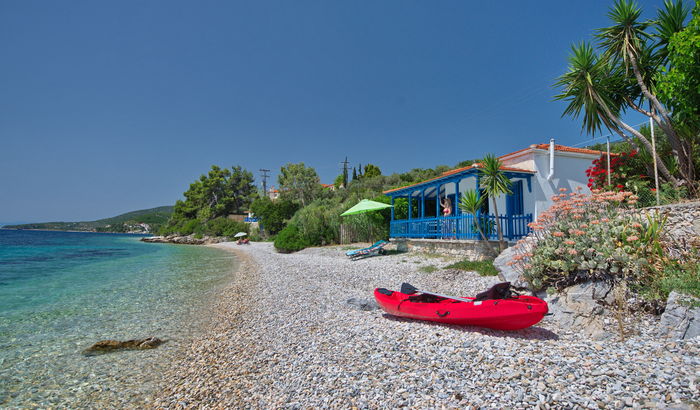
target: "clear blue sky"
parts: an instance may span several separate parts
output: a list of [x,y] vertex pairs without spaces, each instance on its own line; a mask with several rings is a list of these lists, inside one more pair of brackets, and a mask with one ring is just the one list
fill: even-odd
[[[580,133],[580,122],[562,117],[563,103],[553,101],[555,77],[565,71],[570,44],[591,37],[593,29],[607,25],[606,13],[613,0],[559,1],[342,1],[58,1],[4,0],[0,4],[0,222],[66,221],[98,219],[133,210],[173,204],[196,178],[215,164],[225,167],[239,164],[254,173],[259,184],[260,168],[272,169],[274,185],[279,168],[287,162],[303,162],[316,169],[324,183],[331,183],[340,172],[340,163],[347,155],[352,165],[374,163],[386,174],[444,164],[451,165],[489,153],[502,154],[554,138],[561,144],[576,144],[591,137]],[[659,0],[640,2],[650,17],[663,2]]]

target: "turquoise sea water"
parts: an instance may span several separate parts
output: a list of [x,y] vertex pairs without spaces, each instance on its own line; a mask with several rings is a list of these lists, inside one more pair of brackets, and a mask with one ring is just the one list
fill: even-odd
[[[231,276],[236,264],[234,256],[222,250],[206,247],[143,243],[134,235],[0,230],[0,407],[43,407],[56,405],[70,407],[126,407],[143,405],[158,388],[158,374],[188,343],[206,316],[207,302]],[[98,340],[143,338],[155,336],[168,341],[156,350],[129,351],[86,357],[80,352]]]

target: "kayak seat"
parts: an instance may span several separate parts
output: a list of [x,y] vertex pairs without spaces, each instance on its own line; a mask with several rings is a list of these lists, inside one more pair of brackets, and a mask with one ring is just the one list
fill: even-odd
[[378,288],[377,291],[378,292],[384,295],[391,296],[394,292],[390,290],[388,290],[384,288]]

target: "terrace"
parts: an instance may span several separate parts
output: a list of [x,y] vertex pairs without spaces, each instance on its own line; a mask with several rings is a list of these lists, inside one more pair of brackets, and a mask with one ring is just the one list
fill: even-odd
[[[485,194],[480,186],[480,177],[477,164],[468,167],[447,171],[439,177],[416,184],[386,191],[383,193],[391,198],[391,214],[390,237],[395,238],[409,238],[474,240],[481,239],[477,226],[478,222],[487,237],[491,240],[497,239],[496,220],[500,220],[504,238],[509,241],[514,241],[527,235],[530,231],[528,225],[533,219],[532,213],[525,214],[526,202],[532,199],[532,181],[533,171],[509,167],[502,167],[503,172],[512,182],[512,195],[503,195],[497,198],[498,209],[506,212],[496,215],[489,209],[492,205],[490,200],[485,201],[476,218],[472,215],[463,213],[457,205],[462,192],[473,189],[481,196]],[[449,199],[451,206],[449,216],[443,216],[441,201],[445,198]]]

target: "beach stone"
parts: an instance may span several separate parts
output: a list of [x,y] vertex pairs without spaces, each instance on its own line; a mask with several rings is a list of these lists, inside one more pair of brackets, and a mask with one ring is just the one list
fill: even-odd
[[496,257],[493,263],[495,268],[499,271],[499,277],[504,281],[510,282],[513,286],[520,287],[529,287],[528,283],[521,273],[516,270],[509,264],[513,259],[516,254],[516,246],[507,248]]
[[604,319],[605,307],[613,303],[614,299],[612,290],[613,286],[605,282],[585,282],[565,289],[560,293],[549,294],[542,292],[539,296],[549,304],[549,312],[553,314],[551,318],[560,327],[581,333],[595,340],[608,340],[616,335],[605,330],[605,323]]
[[676,339],[690,339],[700,335],[700,307],[692,307],[691,302],[698,302],[698,299],[673,291],[668,298],[665,312],[661,316],[659,327],[659,335]]
[[83,355],[90,355],[120,350],[136,350],[153,349],[165,342],[157,337],[149,337],[142,339],[134,339],[125,341],[109,340],[105,340],[99,341],[83,351]]
[[370,311],[380,309],[379,305],[377,303],[374,299],[350,298],[345,302],[349,305],[359,310],[366,311]]

